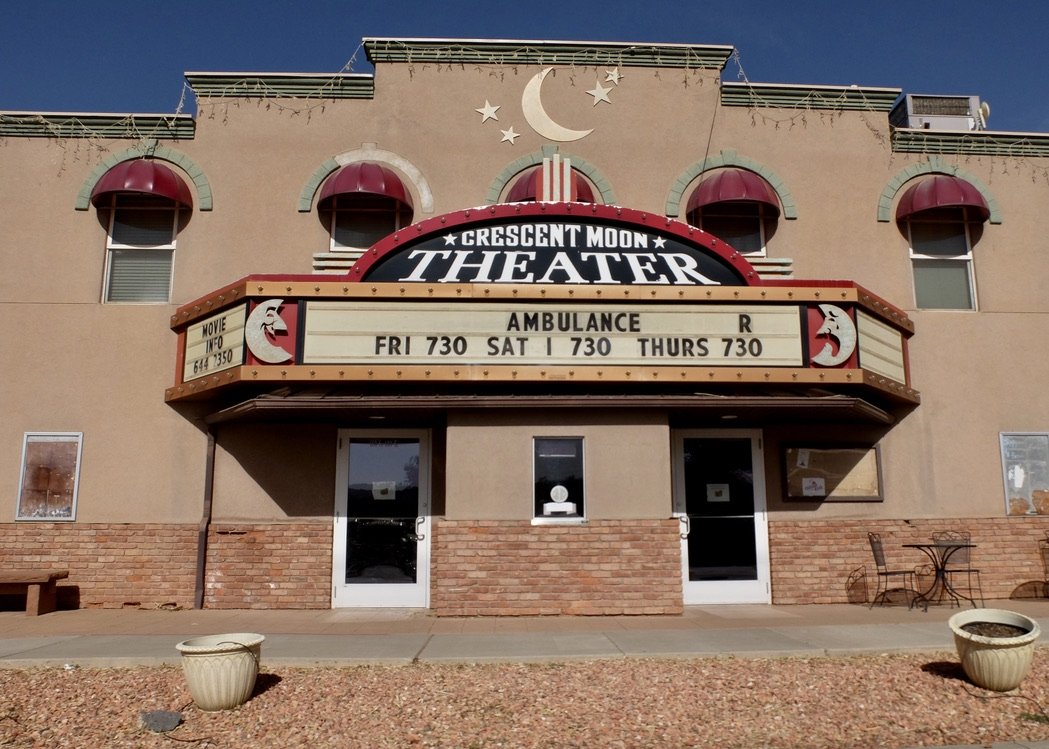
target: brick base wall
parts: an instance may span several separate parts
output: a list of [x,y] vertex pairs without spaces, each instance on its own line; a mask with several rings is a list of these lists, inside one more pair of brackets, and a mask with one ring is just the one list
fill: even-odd
[[1049,517],[1002,518],[893,520],[773,521],[769,523],[773,602],[779,604],[837,603],[856,602],[854,586],[852,601],[847,588],[850,573],[864,567],[867,594],[872,598],[877,588],[876,572],[867,534],[873,531],[881,535],[889,567],[911,568],[928,562],[919,550],[901,548],[903,544],[929,541],[932,533],[939,530],[969,530],[977,547],[972,553],[973,565],[981,570],[980,581],[985,599],[1007,599],[1013,596],[1030,597],[1046,578],[1038,543],[1049,529]]
[[[127,606],[146,607],[172,604],[190,609],[194,604],[198,530],[197,525],[41,523],[0,523],[0,566],[5,568],[36,567],[69,569],[69,578],[58,585],[62,606],[116,608]],[[204,608],[257,608],[330,609],[331,549],[332,527],[330,521],[279,525],[212,525],[209,533]]]
[[148,524],[32,523],[0,523],[0,567],[69,569],[69,578],[59,583],[59,601],[61,606],[113,608],[170,604],[192,608],[195,579],[197,529],[195,525]]
[[[436,615],[676,614],[681,612],[680,550],[677,520],[597,521],[579,526],[533,526],[527,522],[434,520],[430,606]],[[1049,529],[1049,517],[1003,518],[968,519],[780,521],[769,522],[773,602],[777,604],[841,603],[857,601],[847,588],[850,573],[863,568],[868,595],[873,596],[877,582],[867,532],[881,533],[890,565],[910,567],[925,563],[919,551],[902,548],[901,544],[927,540],[934,530],[967,529],[978,546],[972,558],[980,570],[985,599],[1043,595],[1046,576],[1038,545]],[[68,568],[71,576],[60,585],[62,604],[88,608],[167,605],[193,607],[197,525],[42,523],[0,523],[0,567]],[[331,521],[286,524],[214,524],[209,531],[205,608],[326,609],[330,607]]]
[[204,607],[220,609],[326,609],[331,608],[332,521],[285,524],[213,524],[209,532]]
[[532,525],[527,521],[434,521],[431,608],[435,614],[445,616],[679,614],[683,612],[681,574],[679,522],[675,520],[592,521],[584,525]]

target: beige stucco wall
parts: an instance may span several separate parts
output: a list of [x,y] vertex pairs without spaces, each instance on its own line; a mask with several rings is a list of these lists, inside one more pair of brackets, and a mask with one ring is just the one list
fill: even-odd
[[590,520],[670,517],[670,436],[665,417],[657,413],[597,413],[550,411],[522,411],[506,413],[475,412],[449,415],[447,433],[446,518],[452,519],[531,520],[534,506],[533,481],[533,439],[537,437],[582,437],[584,445],[586,516]]
[[[77,521],[88,522],[188,522],[200,516],[206,442],[197,426],[163,403],[162,394],[173,372],[174,348],[162,333],[170,313],[166,305],[106,306],[87,301],[71,301],[65,304],[7,302],[1,305],[8,335],[2,356],[5,386],[0,394],[0,450],[8,457],[0,463],[0,522],[13,520],[16,511],[23,432],[83,432]],[[58,287],[66,274],[59,273]]]
[[[298,212],[299,194],[321,163],[370,143],[399,156],[424,175],[437,214],[482,203],[492,184],[515,160],[551,145],[527,127],[520,109],[521,90],[535,68],[381,64],[376,74],[376,99],[328,101],[201,100],[195,138],[162,144],[189,157],[204,172],[214,194],[214,210],[194,212],[178,238],[171,305],[100,305],[105,238],[96,210],[74,211],[76,196],[102,159],[139,144],[137,140],[6,138],[0,148],[0,169],[19,178],[0,181],[0,204],[5,205],[0,307],[5,322],[0,365],[0,522],[13,519],[24,431],[84,431],[78,521],[196,522],[200,518],[206,439],[192,406],[178,410],[163,404],[163,389],[174,382],[175,344],[167,319],[177,306],[250,273],[309,273],[312,254],[327,249],[328,238],[315,212]],[[974,249],[980,313],[915,311],[906,240],[894,223],[875,220],[880,193],[905,166],[928,163],[927,155],[892,153],[885,113],[757,109],[721,106],[714,73],[627,68],[608,105],[585,96],[605,67],[562,68],[543,85],[544,105],[569,127],[594,129],[591,136],[557,146],[561,154],[591,166],[609,181],[620,204],[661,215],[676,179],[706,157],[732,151],[782,178],[797,207],[797,219],[780,219],[768,254],[793,259],[798,278],[853,279],[909,312],[918,329],[910,345],[912,377],[924,401],[890,430],[795,423],[768,428],[769,467],[777,466],[779,443],[795,439],[881,439],[885,500],[877,504],[818,504],[801,508],[778,501],[778,476],[770,470],[770,510],[788,518],[994,516],[1004,512],[998,432],[1049,430],[1049,401],[1039,375],[1048,360],[1049,264],[1042,263],[1041,223],[1049,198],[1049,159],[943,155],[936,158],[981,179],[1001,208],[1003,223],[985,226]],[[449,417],[446,509],[449,517],[523,518],[531,515],[530,438],[537,433],[576,433],[586,437],[590,518],[662,517],[670,512],[669,420],[664,414],[515,415],[487,413]],[[335,426],[225,428],[219,434],[215,515],[230,520],[325,515],[332,505]],[[500,106],[499,120],[483,123],[475,109],[487,100]],[[500,130],[511,126],[521,135],[513,146],[500,140]],[[422,204],[420,186],[409,181],[417,207]],[[679,426],[710,427],[699,418]]]
[[335,495],[336,429],[329,424],[262,424],[225,425],[216,430],[217,441],[213,519],[217,522],[300,520],[333,516]]

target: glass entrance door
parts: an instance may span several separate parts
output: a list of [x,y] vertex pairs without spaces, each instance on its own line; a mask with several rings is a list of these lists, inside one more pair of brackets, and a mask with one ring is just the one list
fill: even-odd
[[427,432],[357,431],[342,430],[339,435],[333,550],[332,607],[428,607],[430,518],[429,513],[429,441]]
[[723,603],[770,603],[769,563],[763,468],[760,433],[755,431],[678,432],[674,439],[674,511],[681,522],[684,604]]

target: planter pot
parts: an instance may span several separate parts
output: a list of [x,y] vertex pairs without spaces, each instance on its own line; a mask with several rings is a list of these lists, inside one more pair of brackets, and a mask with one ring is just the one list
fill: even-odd
[[265,638],[262,634],[246,633],[235,633],[198,637],[178,643],[175,648],[181,653],[183,669],[191,696],[200,710],[211,711],[230,709],[246,702],[252,694],[258,672],[261,645]]
[[[1008,691],[1017,688],[1031,666],[1036,640],[1040,633],[1039,624],[1034,620],[1021,614],[1001,609],[973,609],[954,614],[948,623],[954,635],[955,644],[965,673],[975,685],[996,691]],[[1010,625],[1024,629],[1027,633],[1014,637],[990,637],[967,632],[961,627],[976,622]]]

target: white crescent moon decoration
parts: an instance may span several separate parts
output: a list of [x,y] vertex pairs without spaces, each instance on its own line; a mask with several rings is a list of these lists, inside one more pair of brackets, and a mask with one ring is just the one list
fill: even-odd
[[274,364],[283,362],[291,359],[292,355],[284,349],[271,343],[269,339],[276,337],[276,331],[287,331],[287,325],[277,312],[284,299],[271,299],[261,303],[251,312],[245,324],[245,340],[249,350],[256,358],[265,363]]
[[578,140],[590,134],[594,129],[582,130],[573,130],[565,127],[554,121],[543,108],[541,97],[541,87],[546,76],[554,68],[548,67],[537,74],[526,84],[522,97],[522,108],[525,119],[536,133],[549,140],[561,142],[569,142]]
[[824,316],[824,322],[816,333],[816,337],[824,337],[832,338],[838,342],[838,352],[834,355],[832,343],[828,342],[817,355],[810,357],[813,362],[822,366],[831,367],[839,365],[848,359],[855,350],[857,341],[857,333],[855,325],[846,312],[839,307],[828,304],[820,304],[819,308]]

